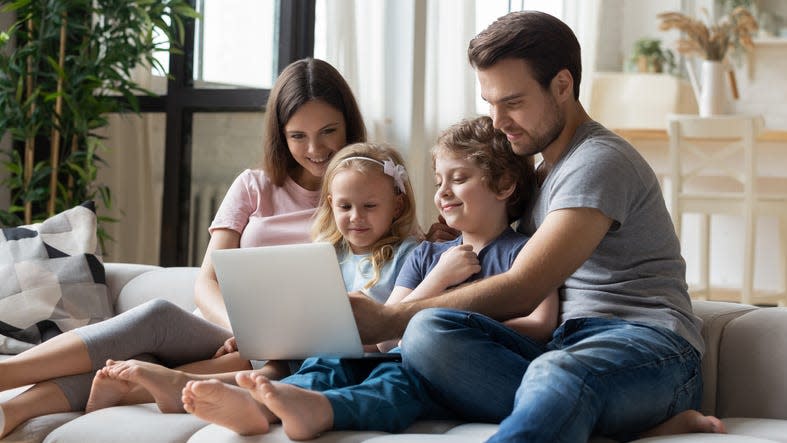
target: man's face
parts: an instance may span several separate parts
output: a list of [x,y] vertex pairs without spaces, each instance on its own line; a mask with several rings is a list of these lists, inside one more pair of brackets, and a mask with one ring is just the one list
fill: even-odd
[[519,155],[531,155],[542,152],[550,146],[561,133],[565,125],[565,115],[558,105],[553,92],[553,88],[543,89],[534,77],[526,62],[521,59],[504,59],[488,68],[477,70],[482,97],[490,106],[489,112],[495,127],[506,134],[515,153]]

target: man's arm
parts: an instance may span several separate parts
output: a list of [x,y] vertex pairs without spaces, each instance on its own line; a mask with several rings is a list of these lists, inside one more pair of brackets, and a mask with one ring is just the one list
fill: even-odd
[[598,210],[589,208],[573,208],[554,211],[548,214],[541,226],[521,250],[509,271],[458,288],[439,296],[413,302],[390,305],[380,305],[358,297],[351,297],[355,318],[364,343],[375,343],[402,335],[411,317],[421,310],[431,307],[445,307],[482,313],[501,321],[530,314],[550,292],[555,290],[591,255],[611,226],[612,220]]
[[211,258],[211,254],[214,250],[236,248],[240,247],[240,234],[234,230],[226,229],[215,229],[212,234],[198,275],[195,282],[195,303],[204,317],[208,320],[225,328],[231,329],[225,304],[221,293]]

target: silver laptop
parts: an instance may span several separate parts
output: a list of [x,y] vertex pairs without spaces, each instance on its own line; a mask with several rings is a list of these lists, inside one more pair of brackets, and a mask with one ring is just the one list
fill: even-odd
[[334,247],[326,242],[305,244],[217,250],[211,256],[240,354],[244,359],[255,360],[301,359],[313,356],[324,356],[352,358],[398,359],[396,354],[364,353],[343,280]]

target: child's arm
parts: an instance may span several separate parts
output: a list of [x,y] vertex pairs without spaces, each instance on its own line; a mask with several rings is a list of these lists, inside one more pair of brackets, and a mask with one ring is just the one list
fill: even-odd
[[458,245],[448,249],[441,254],[438,263],[415,289],[409,290],[402,288],[396,287],[387,301],[386,305],[402,302],[407,302],[434,297],[441,294],[448,288],[463,282],[473,275],[481,270],[477,255],[473,251],[471,245]]
[[544,343],[550,340],[554,330],[557,326],[558,320],[559,300],[557,290],[553,290],[528,316],[513,318],[503,322],[504,325],[516,331],[537,341]]

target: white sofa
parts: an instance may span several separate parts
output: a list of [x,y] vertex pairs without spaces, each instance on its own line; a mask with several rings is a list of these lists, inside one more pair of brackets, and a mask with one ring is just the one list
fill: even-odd
[[[703,334],[708,348],[702,364],[705,383],[702,411],[722,417],[729,432],[727,436],[699,434],[645,439],[641,442],[718,442],[722,441],[739,442],[787,441],[787,308],[764,308],[719,302],[695,301],[695,310],[704,320]],[[85,415],[77,413],[54,414],[29,420],[5,438],[3,442],[87,443],[137,442],[188,443],[246,442],[261,443],[290,441],[276,424],[268,435],[244,438],[224,428],[206,423],[189,414],[160,414],[153,404],[140,405],[109,408]],[[192,293],[197,268],[164,268],[142,265],[107,263],[106,267],[109,290],[115,302],[116,312],[121,312],[155,297],[166,298],[189,310],[194,308]],[[451,442],[481,442],[496,431],[496,425],[442,421],[423,421],[415,424],[405,433],[395,435],[373,432],[328,432],[315,441],[321,443]],[[22,389],[0,392],[0,402],[17,394]],[[591,442],[608,442],[602,438],[594,438]]]

